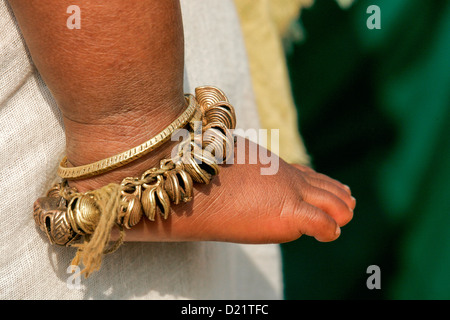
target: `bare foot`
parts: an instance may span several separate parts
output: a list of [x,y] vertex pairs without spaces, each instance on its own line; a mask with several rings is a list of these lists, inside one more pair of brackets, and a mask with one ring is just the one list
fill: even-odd
[[[346,224],[352,219],[355,202],[348,187],[337,181],[304,166],[288,164],[280,159],[278,172],[273,175],[261,175],[262,164],[241,164],[223,165],[219,174],[208,185],[196,183],[193,200],[188,203],[171,206],[171,214],[167,220],[157,217],[156,221],[150,221],[144,217],[139,224],[126,232],[125,241],[222,241],[244,243],[281,243],[295,240],[304,234],[314,237],[319,241],[334,241],[341,233],[340,227]],[[71,185],[85,190],[102,186],[107,182],[116,181],[129,175],[138,176],[145,170],[155,165],[157,156],[162,159],[172,145],[167,145],[164,150],[134,166],[100,176],[80,181],[72,181]],[[142,168],[139,173],[137,167]],[[246,140],[248,144],[253,143]]]

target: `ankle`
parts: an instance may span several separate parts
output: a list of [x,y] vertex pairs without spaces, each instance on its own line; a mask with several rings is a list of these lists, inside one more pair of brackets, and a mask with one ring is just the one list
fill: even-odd
[[[173,103],[165,107],[149,110],[147,115],[137,111],[131,111],[106,118],[99,119],[98,123],[83,123],[64,117],[66,136],[66,154],[70,166],[78,166],[93,163],[130,149],[143,143],[160,132],[178,117],[186,107],[183,100],[179,102]],[[169,157],[173,148],[177,142],[168,141],[152,152],[128,164],[97,176],[76,180],[69,180],[70,185],[77,188],[81,192],[99,188],[109,183],[119,183],[127,176],[140,176],[145,170],[159,165],[160,160]]]

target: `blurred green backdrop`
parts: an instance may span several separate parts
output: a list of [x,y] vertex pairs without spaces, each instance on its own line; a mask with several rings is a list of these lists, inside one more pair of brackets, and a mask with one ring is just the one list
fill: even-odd
[[[340,239],[331,243],[320,243],[308,237],[282,245],[286,299],[450,299],[450,55],[450,0],[357,0],[349,9],[343,10],[333,0],[315,0],[315,5],[302,11],[300,19],[306,37],[295,44],[286,52],[295,101],[298,108],[300,129],[315,169],[347,184],[351,187],[357,202],[354,218],[350,224],[344,227]],[[365,11],[369,5],[378,5],[381,11],[381,30],[369,30],[365,24],[370,15]],[[366,285],[367,269],[371,265],[378,265],[381,271],[381,289],[369,290]]]

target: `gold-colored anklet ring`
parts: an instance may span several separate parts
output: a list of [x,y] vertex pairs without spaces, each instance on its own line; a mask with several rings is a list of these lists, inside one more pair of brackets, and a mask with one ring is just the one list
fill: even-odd
[[[150,168],[137,177],[125,177],[120,184],[111,183],[99,189],[81,193],[68,185],[67,178],[56,184],[43,196],[35,201],[33,213],[34,220],[41,230],[46,233],[50,243],[58,245],[76,247],[77,251],[72,265],[84,264],[82,272],[86,277],[100,268],[103,255],[115,251],[123,242],[125,229],[130,229],[141,221],[144,216],[153,222],[158,215],[167,220],[171,211],[171,204],[175,205],[193,200],[193,183],[209,183],[212,178],[219,173],[218,161],[229,157],[234,145],[234,139],[225,130],[235,128],[236,121],[234,109],[229,103],[224,93],[215,87],[196,87],[196,96],[188,95],[189,103],[188,110],[169,127],[168,131],[172,131],[183,123],[189,123],[190,138],[179,142],[176,157],[167,159],[162,159],[158,167]],[[166,134],[151,139],[143,148],[148,152],[150,148],[167,140]],[[203,139],[197,139],[194,130],[194,120],[205,124],[202,128]],[[111,231],[115,226],[120,230],[119,240],[109,246]],[[126,151],[128,159],[132,158],[131,151]],[[113,168],[108,163],[108,170]]]
[[171,124],[159,133],[147,141],[131,149],[121,153],[93,163],[75,167],[67,167],[67,157],[64,157],[61,162],[58,169],[58,175],[62,178],[72,180],[85,178],[95,176],[125,165],[133,161],[154,150],[170,139],[171,135],[176,130],[186,125],[193,117],[197,109],[196,101],[194,97],[188,94],[185,98],[188,105],[187,109]]

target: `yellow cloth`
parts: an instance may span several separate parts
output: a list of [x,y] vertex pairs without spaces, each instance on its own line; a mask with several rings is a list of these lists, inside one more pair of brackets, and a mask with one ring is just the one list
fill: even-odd
[[293,100],[282,41],[282,37],[288,29],[292,21],[298,18],[301,8],[310,6],[314,0],[234,0],[240,18],[246,46],[254,91],[262,128],[269,129],[267,148],[274,150],[270,143],[270,129],[279,129],[279,156],[288,162],[292,163],[309,164],[309,159],[299,132],[296,107]]

